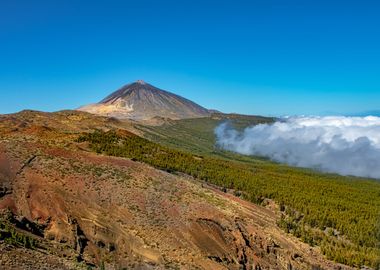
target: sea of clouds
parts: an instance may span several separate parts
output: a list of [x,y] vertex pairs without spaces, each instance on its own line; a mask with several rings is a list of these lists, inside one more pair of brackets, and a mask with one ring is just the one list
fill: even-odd
[[293,166],[313,168],[326,172],[374,178],[380,178],[380,117],[369,116],[365,117],[353,117],[330,116],[326,117],[290,117],[281,119],[272,124],[263,124],[250,127],[240,132],[234,129],[227,123],[220,124],[215,130],[218,146],[224,149],[243,154],[264,156],[278,162],[286,163]]

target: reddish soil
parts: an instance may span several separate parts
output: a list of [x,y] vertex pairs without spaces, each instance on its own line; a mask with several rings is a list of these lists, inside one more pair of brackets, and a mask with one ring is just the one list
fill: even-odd
[[[3,213],[10,210],[15,218],[42,228],[40,237],[28,230],[24,232],[40,241],[39,248],[33,249],[11,246],[0,241],[0,269],[74,269],[105,265],[107,269],[351,269],[326,260],[316,248],[312,248],[280,230],[276,225],[277,215],[275,204],[267,208],[255,205],[185,176],[172,175],[155,169],[147,165],[125,159],[98,155],[87,151],[85,144],[75,143],[73,139],[81,132],[96,127],[109,128],[113,127],[128,128],[128,123],[110,123],[104,118],[91,117],[87,114],[70,112],[66,115],[43,114],[23,112],[23,115],[3,116],[0,120],[0,209]],[[41,128],[41,121],[49,128]]]

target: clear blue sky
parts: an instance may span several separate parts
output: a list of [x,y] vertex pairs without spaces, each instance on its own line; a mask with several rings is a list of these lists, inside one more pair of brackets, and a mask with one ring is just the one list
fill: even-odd
[[140,0],[136,1],[32,0],[0,0],[0,113],[9,113],[28,108],[49,111],[72,108],[97,101],[126,83],[140,79],[193,100],[206,107],[231,112],[268,115],[338,113],[352,113],[380,109],[380,1],[310,1],[306,0],[294,1],[276,0],[248,1],[152,1]]

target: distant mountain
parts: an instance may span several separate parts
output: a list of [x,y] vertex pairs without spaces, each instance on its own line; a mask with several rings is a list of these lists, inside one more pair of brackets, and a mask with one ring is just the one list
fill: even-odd
[[345,113],[333,111],[325,111],[320,113],[320,115],[327,116],[340,116],[359,117],[372,116],[376,116],[380,117],[380,110],[376,110],[377,109],[373,110],[363,111],[351,113]]
[[141,120],[150,119],[156,116],[174,119],[179,119],[205,117],[210,116],[210,111],[203,107],[185,98],[153,86],[141,80],[135,82],[124,86],[111,94],[98,103],[84,106],[79,108],[78,110],[101,115],[114,117],[122,119],[128,118],[130,119]]
[[353,114],[353,116],[380,116],[380,110],[370,110],[368,111],[361,112],[359,113]]

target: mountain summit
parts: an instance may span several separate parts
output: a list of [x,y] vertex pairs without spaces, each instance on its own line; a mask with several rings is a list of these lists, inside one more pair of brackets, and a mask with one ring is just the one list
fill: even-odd
[[187,99],[167,91],[158,88],[147,83],[142,80],[139,80],[135,82],[124,86],[103,99],[99,103],[87,105],[79,108],[79,110],[101,115],[110,116],[118,118],[128,118],[138,120],[143,120],[152,118],[157,116],[174,119],[195,118],[208,116],[211,113],[207,109]]

